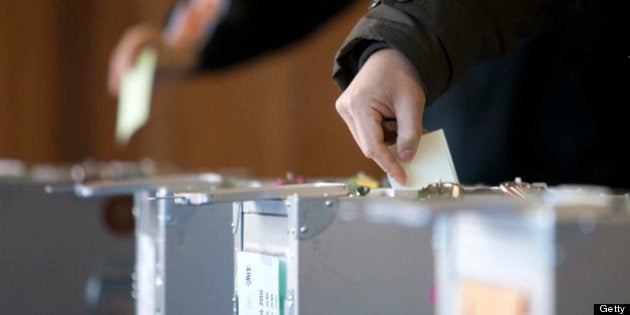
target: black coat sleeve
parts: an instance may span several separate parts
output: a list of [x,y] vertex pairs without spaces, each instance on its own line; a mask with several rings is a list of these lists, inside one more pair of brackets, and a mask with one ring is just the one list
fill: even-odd
[[337,53],[333,73],[333,78],[342,90],[349,85],[361,66],[359,61],[364,50],[374,42],[384,42],[389,46],[398,50],[409,59],[416,69],[427,94],[427,103],[431,103],[451,87],[474,65],[484,60],[503,57],[528,38],[546,31],[572,13],[580,10],[587,5],[586,0],[383,0],[380,4],[373,8],[360,20]]
[[200,52],[199,70],[209,70],[225,67],[277,48],[299,39],[311,31],[352,2],[351,0],[280,0],[271,2],[258,0],[232,0],[226,18],[218,24],[212,37]]

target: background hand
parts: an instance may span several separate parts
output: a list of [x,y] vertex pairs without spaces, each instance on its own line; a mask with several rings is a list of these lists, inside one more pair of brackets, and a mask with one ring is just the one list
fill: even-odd
[[123,35],[115,48],[111,57],[109,67],[108,88],[111,95],[117,97],[120,90],[121,79],[123,75],[134,63],[140,51],[145,47],[149,45],[161,46],[161,28],[150,24],[139,24],[127,30]]
[[151,45],[155,46],[159,51],[158,68],[167,69],[173,73],[193,67],[198,59],[197,52],[209,38],[212,30],[211,26],[219,21],[227,5],[227,0],[194,0],[190,2],[181,2],[175,7],[171,21],[163,33],[161,28],[155,25],[146,23],[137,25],[130,28],[124,33],[113,52],[110,61],[108,86],[111,96],[118,97],[122,75],[133,65],[140,51],[145,47]]

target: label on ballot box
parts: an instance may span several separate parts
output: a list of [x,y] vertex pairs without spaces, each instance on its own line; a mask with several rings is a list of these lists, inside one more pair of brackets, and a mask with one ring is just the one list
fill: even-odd
[[283,304],[285,293],[285,266],[284,259],[279,257],[246,252],[239,252],[237,255],[237,281],[238,303],[238,315],[283,315]]

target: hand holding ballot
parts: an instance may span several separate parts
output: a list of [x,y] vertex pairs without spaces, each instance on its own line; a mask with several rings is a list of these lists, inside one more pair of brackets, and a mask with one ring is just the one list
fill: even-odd
[[[336,103],[337,110],[348,126],[355,140],[365,156],[372,159],[391,177],[397,182],[404,185],[408,180],[407,175],[399,161],[408,162],[414,158],[422,132],[422,118],[425,105],[425,95],[417,74],[412,66],[401,53],[393,49],[382,49],[372,54],[359,71],[352,82],[339,98]],[[384,118],[396,118],[398,126],[396,145],[396,152],[388,151],[382,126]]]

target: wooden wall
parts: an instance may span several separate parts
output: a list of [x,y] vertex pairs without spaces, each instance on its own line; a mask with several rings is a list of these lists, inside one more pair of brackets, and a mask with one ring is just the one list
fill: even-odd
[[0,5],[0,157],[20,158],[30,163],[43,162],[69,162],[91,157],[103,160],[117,159],[134,160],[147,156],[159,162],[175,164],[184,169],[207,170],[237,167],[244,168],[257,176],[279,176],[288,171],[309,176],[347,176],[362,170],[377,177],[381,174],[375,164],[363,157],[347,129],[334,110],[334,102],[339,92],[330,79],[334,53],[356,21],[366,10],[366,2],[360,1],[306,38],[284,49],[226,70],[176,82],[161,83],[155,88],[150,121],[132,139],[128,148],[116,147],[114,140],[116,101],[106,94],[106,72],[109,55],[122,31],[128,26],[141,20],[158,21],[171,0],[101,1],[69,0],[1,0]]

